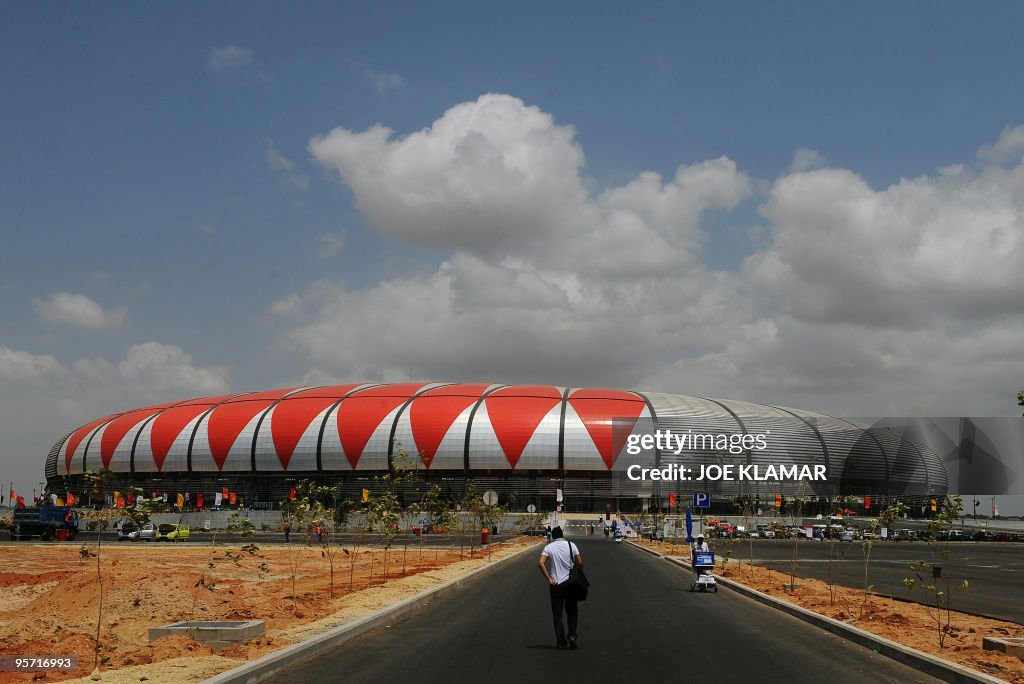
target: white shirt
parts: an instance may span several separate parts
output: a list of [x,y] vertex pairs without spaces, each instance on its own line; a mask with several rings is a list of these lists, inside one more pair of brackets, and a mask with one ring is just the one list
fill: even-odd
[[580,555],[575,545],[561,537],[546,545],[542,552],[541,556],[550,559],[549,573],[558,585],[567,580],[570,571],[575,563],[575,556]]
[[709,551],[709,547],[707,542],[703,542],[699,543],[694,541],[693,546],[693,552],[705,552]]

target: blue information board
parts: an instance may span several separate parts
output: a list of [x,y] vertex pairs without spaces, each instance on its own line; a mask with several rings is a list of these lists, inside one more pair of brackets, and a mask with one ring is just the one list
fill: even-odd
[[714,552],[696,552],[694,555],[694,567],[714,567],[715,563]]

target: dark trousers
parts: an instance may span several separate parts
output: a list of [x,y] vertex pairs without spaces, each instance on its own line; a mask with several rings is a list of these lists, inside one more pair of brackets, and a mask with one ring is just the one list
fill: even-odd
[[568,624],[568,638],[577,636],[578,602],[568,597],[568,582],[558,585],[549,587],[552,614],[557,644],[561,646],[567,646],[567,635],[563,625],[562,615],[564,609]]

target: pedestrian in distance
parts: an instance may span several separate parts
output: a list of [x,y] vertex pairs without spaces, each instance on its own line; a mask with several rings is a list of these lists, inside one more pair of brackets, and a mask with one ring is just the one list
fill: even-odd
[[695,575],[707,574],[707,568],[700,568],[695,565],[696,561],[696,554],[699,552],[709,552],[709,546],[705,541],[704,536],[700,534],[691,546],[691,566],[694,570]]
[[316,531],[317,541],[318,543],[322,543],[322,536],[323,530],[322,526],[318,524],[316,527]]
[[289,543],[291,528],[291,524],[289,520],[284,523],[283,529],[285,541],[287,543]]
[[[583,568],[583,560],[576,545],[564,538],[562,528],[557,526],[551,530],[552,540],[544,548],[538,562],[539,568],[549,585],[549,595],[556,640],[556,648],[560,650],[578,648],[578,601],[570,595],[568,581],[570,572],[574,565]],[[566,616],[567,625],[563,625],[563,610]]]
[[710,550],[708,545],[705,540],[703,535],[701,533],[692,545],[691,550],[693,552],[706,552]]

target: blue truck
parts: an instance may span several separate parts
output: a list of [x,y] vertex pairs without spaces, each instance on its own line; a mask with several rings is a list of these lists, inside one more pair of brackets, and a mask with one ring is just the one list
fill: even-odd
[[79,518],[77,512],[70,506],[43,505],[39,506],[20,508],[15,508],[13,514],[12,539],[27,541],[37,535],[42,541],[49,541],[57,538],[73,540],[79,531]]

